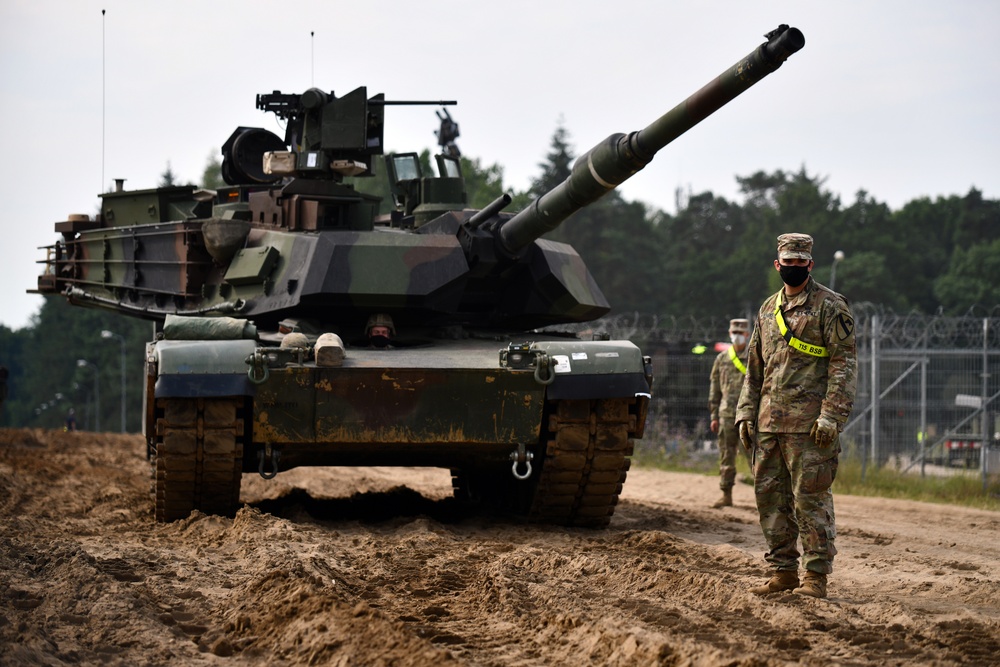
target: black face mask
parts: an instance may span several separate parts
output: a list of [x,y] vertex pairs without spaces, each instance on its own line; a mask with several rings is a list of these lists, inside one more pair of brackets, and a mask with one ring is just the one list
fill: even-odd
[[385,348],[389,346],[390,341],[387,336],[379,335],[371,335],[370,338],[370,342],[373,347],[378,348]]
[[787,265],[779,265],[779,273],[784,283],[792,287],[797,287],[801,285],[805,282],[809,275],[809,269],[808,265],[803,266]]

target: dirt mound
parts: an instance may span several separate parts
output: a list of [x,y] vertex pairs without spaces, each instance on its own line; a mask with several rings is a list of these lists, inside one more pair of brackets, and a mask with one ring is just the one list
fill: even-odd
[[633,469],[610,529],[597,531],[519,525],[498,517],[470,513],[452,500],[448,471],[406,468],[296,469],[270,480],[244,475],[243,507],[233,520],[195,513],[167,526],[153,523],[145,445],[139,436],[0,429],[0,664],[481,665],[776,665],[995,664],[1000,651],[1000,514],[902,501],[839,496],[837,502],[840,552],[827,601],[782,594],[759,599],[745,591],[766,576],[751,488],[738,484],[733,509],[709,510],[718,492],[717,478]]

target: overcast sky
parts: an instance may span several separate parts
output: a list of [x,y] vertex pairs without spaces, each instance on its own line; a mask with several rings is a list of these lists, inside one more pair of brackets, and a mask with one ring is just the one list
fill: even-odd
[[[198,182],[207,162],[238,125],[260,126],[282,134],[272,116],[254,109],[255,94],[275,90],[298,93],[313,85],[342,95],[361,85],[390,99],[458,100],[449,112],[460,125],[462,154],[502,166],[508,187],[524,190],[538,174],[556,127],[562,122],[578,155],[612,133],[641,129],[754,49],[781,22],[802,30],[807,44],[779,70],[664,149],[651,164],[621,187],[622,194],[674,213],[676,191],[711,192],[739,202],[736,175],[805,168],[848,206],[861,188],[895,210],[915,198],[966,194],[973,186],[992,199],[1000,198],[1000,4],[993,0],[946,2],[923,0],[803,2],[583,0],[415,1],[174,0],[163,2],[67,0],[1,0],[0,5],[0,134],[4,157],[0,164],[0,324],[17,329],[28,325],[43,299],[24,292],[35,286],[43,247],[57,240],[52,224],[72,213],[95,213],[100,192],[122,177],[130,190],[155,187],[168,164],[180,182]],[[436,149],[436,107],[389,107],[386,114],[386,146],[397,151]]]

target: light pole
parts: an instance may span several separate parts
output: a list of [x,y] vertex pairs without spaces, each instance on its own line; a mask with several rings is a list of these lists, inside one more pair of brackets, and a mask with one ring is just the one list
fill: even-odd
[[126,433],[126,341],[124,337],[109,330],[103,330],[101,333],[102,338],[109,339],[115,338],[121,343],[121,359],[120,363],[121,381],[121,432]]
[[830,289],[835,291],[836,272],[837,264],[845,258],[845,253],[841,250],[837,250],[834,254],[831,270]]
[[94,369],[94,374],[95,411],[95,431],[100,433],[100,411],[99,388],[99,370],[97,366],[84,359],[78,359],[77,363],[79,368],[88,366]]

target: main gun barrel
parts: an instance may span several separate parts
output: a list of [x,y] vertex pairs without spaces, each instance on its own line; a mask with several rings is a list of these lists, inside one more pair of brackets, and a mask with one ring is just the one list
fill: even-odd
[[613,134],[577,159],[568,178],[507,221],[499,229],[500,242],[507,251],[515,254],[544,234],[554,229],[573,213],[592,203],[639,171],[650,162],[659,150],[781,66],[784,60],[804,46],[804,35],[797,29],[783,25],[767,35],[768,40],[705,86],[642,130],[628,134]]

